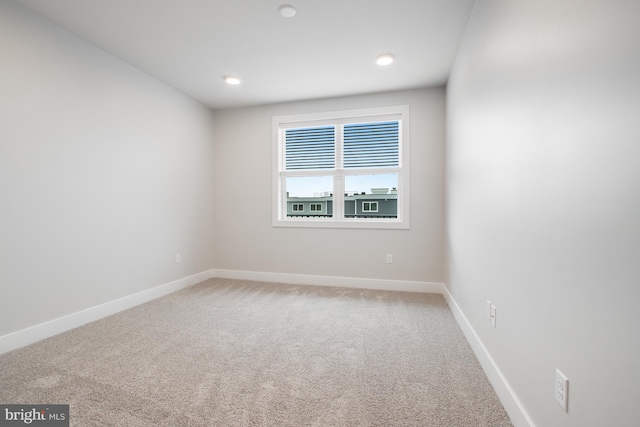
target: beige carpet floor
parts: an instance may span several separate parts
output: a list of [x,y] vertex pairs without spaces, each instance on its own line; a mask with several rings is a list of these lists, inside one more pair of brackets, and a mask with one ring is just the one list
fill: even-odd
[[0,356],[0,403],[69,403],[72,426],[433,426],[442,427],[511,426],[508,417],[441,295],[276,284],[218,279],[211,280]]

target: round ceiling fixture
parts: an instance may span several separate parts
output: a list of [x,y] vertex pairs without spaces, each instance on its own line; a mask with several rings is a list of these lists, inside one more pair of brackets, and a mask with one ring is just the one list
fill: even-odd
[[237,85],[241,83],[240,79],[238,77],[232,76],[225,76],[224,79],[227,84],[233,85]]
[[278,8],[281,15],[282,16],[286,18],[290,18],[294,16],[296,14],[296,10],[293,6],[289,5],[283,5]]
[[382,65],[382,66],[391,64],[394,60],[394,59],[393,55],[389,54],[384,54],[377,57],[376,62],[378,65]]

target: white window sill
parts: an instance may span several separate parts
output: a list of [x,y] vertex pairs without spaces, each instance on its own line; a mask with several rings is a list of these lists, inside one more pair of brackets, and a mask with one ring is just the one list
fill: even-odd
[[355,219],[351,220],[319,219],[287,219],[285,220],[275,220],[272,225],[275,227],[313,228],[327,228],[350,229],[410,229],[408,221],[376,219],[359,220]]

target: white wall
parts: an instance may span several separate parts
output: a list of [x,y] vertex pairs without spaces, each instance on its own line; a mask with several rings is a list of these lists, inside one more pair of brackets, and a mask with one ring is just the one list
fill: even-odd
[[[0,301],[0,336],[211,268],[213,240],[212,113],[169,87],[9,1],[0,1]],[[182,252],[183,264],[175,264],[175,252]]]
[[[640,87],[640,1],[556,1],[478,0],[447,88],[447,286],[537,426],[637,426],[640,419],[637,388],[640,383]],[[564,413],[554,400],[554,372],[557,367],[570,379],[569,413]],[[485,301],[489,298],[497,307],[498,327],[493,330],[485,316]]]
[[[219,269],[279,273],[434,282],[442,282],[444,107],[444,88],[407,91],[371,95],[282,104],[215,112],[215,179],[216,185],[215,266]],[[411,143],[411,228],[407,230],[276,228],[271,226],[272,116],[278,116],[406,104],[410,105]],[[393,264],[385,264],[386,253],[393,253]]]

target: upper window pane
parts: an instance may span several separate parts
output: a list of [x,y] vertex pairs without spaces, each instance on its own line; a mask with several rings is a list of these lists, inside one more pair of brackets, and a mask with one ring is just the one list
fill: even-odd
[[384,122],[346,124],[344,127],[344,168],[378,167],[399,166],[399,121],[389,121]]
[[316,127],[289,129],[285,131],[286,170],[330,169],[335,167],[335,126],[322,126]]

